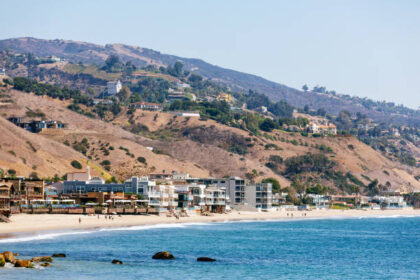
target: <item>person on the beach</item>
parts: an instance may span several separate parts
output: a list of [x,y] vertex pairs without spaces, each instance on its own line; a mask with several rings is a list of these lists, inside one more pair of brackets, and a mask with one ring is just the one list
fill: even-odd
[[79,216],[79,225],[81,222],[81,218]]

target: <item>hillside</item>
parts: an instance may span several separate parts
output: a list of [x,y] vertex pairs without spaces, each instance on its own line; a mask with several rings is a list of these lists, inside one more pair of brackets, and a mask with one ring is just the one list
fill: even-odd
[[[257,180],[269,177],[277,178],[283,187],[288,186],[292,177],[285,174],[284,162],[297,156],[322,153],[337,164],[330,178],[312,173],[301,173],[304,178],[310,176],[313,183],[319,182],[338,192],[346,191],[347,182],[342,186],[337,182],[339,174],[351,173],[347,177],[355,176],[364,185],[368,185],[375,178],[382,185],[405,190],[420,189],[420,183],[413,176],[418,175],[418,169],[405,166],[389,160],[376,151],[352,137],[336,137],[314,138],[278,130],[258,136],[253,136],[245,130],[226,126],[212,120],[177,116],[164,112],[153,112],[137,110],[130,116],[126,114],[126,108],[110,122],[87,117],[67,109],[68,101],[61,101],[45,96],[38,96],[8,89],[7,93],[12,101],[1,105],[2,118],[0,124],[3,132],[0,136],[0,167],[4,170],[12,169],[19,170],[20,175],[27,175],[35,171],[40,176],[62,175],[73,170],[70,163],[74,158],[83,162],[89,161],[100,176],[107,168],[111,175],[123,180],[132,175],[143,175],[155,172],[187,172],[194,176],[209,176],[220,177],[232,175],[247,177]],[[43,113],[46,120],[61,120],[68,125],[64,130],[47,130],[36,135],[15,126],[3,118],[11,116],[26,116],[28,111]],[[146,147],[153,147],[153,152]]]
[[264,94],[276,101],[284,99],[293,106],[301,108],[307,105],[316,110],[322,108],[326,109],[329,113],[336,114],[342,110],[346,110],[353,113],[360,112],[377,121],[383,121],[397,124],[401,123],[420,126],[420,115],[418,111],[392,105],[392,113],[384,109],[382,103],[377,104],[369,100],[341,95],[334,95],[309,91],[305,92],[276,83],[257,76],[215,66],[198,59],[184,58],[165,54],[149,49],[119,44],[110,44],[103,46],[90,43],[61,40],[45,40],[33,38],[17,38],[13,39],[0,40],[0,50],[6,48],[15,52],[26,53],[30,52],[38,56],[47,56],[54,55],[68,60],[75,63],[82,62],[86,64],[102,64],[109,55],[116,54],[121,57],[123,61],[131,61],[136,65],[141,67],[152,64],[159,66],[167,66],[181,60],[187,70],[192,71],[214,81],[227,86],[234,90],[246,92],[251,89]]

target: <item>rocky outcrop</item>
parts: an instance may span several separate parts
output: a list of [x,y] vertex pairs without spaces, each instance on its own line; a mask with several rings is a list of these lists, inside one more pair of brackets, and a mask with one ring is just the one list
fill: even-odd
[[113,261],[112,259],[112,264],[123,264],[123,262],[119,260],[115,259]]
[[56,253],[52,255],[52,257],[57,258],[65,258],[66,256],[66,254],[62,253]]
[[47,267],[51,265],[50,263],[46,262],[47,263],[42,263],[41,266],[43,267]]
[[53,258],[50,256],[42,256],[40,257],[34,257],[32,258],[32,262],[53,262]]
[[3,254],[0,254],[0,267],[4,267],[5,265],[5,260]]
[[167,260],[175,259],[175,258],[170,252],[164,251],[162,252],[158,252],[155,254],[154,254],[152,258],[154,259],[158,259]]
[[214,262],[217,260],[212,258],[206,257],[198,257],[197,260],[199,262]]
[[33,268],[34,267],[31,261],[29,260],[16,260],[15,265],[15,267]]
[[4,251],[2,255],[4,256],[5,261],[11,263],[15,263],[16,260],[13,253],[8,251]]

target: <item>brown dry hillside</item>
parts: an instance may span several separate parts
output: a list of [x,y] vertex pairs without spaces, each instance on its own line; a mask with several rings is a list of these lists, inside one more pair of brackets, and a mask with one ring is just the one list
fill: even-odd
[[[24,133],[35,146],[39,145],[39,153],[48,153],[50,148],[48,144],[40,145],[44,142],[53,143],[71,151],[73,155],[82,158],[91,157],[93,162],[98,165],[105,160],[110,160],[110,173],[122,179],[132,175],[143,175],[152,172],[173,171],[188,172],[196,176],[207,176],[208,172],[196,166],[192,163],[179,161],[167,155],[153,153],[144,146],[137,143],[141,138],[117,126],[98,120],[86,117],[66,109],[66,103],[46,97],[40,97],[13,90],[9,91],[15,104],[4,105],[0,108],[2,117],[17,116],[24,116],[28,110],[34,111],[38,110],[44,113],[47,120],[59,120],[67,124],[67,128],[62,130],[50,130],[37,134],[33,134],[15,126],[3,119],[1,121],[14,129],[5,128],[6,131]],[[85,156],[62,143],[67,143],[71,146],[82,142],[85,137],[89,146]],[[46,169],[39,170],[38,174],[42,176],[51,175],[57,172],[51,172],[47,169],[54,167],[60,160],[58,153],[57,159],[46,162]],[[2,169],[9,169],[9,161],[12,162],[10,156],[1,156]],[[20,175],[28,175],[32,165],[27,162],[26,166],[18,169]],[[70,164],[62,164],[60,171],[60,175],[71,170]],[[9,141],[8,149],[19,150],[21,143],[17,141],[17,145],[13,145],[13,141]],[[9,138],[4,133],[0,137],[0,143],[7,142]],[[138,156],[146,158],[146,163],[142,163],[137,160]],[[31,152],[26,156],[31,158]],[[113,150],[109,149],[112,145]]]
[[[75,171],[69,163],[73,160],[77,160],[82,163],[86,162],[86,158],[81,154],[66,146],[50,139],[33,134],[15,126],[3,118],[0,118],[0,168],[6,171],[10,169],[16,170],[18,175],[28,175],[34,171],[40,176],[53,176],[57,174],[60,176],[70,171]],[[100,175],[96,171],[95,175]],[[2,112],[5,108],[1,108]]]
[[[141,132],[150,139],[143,138],[142,143],[157,147],[179,159],[191,161],[209,170],[213,176],[236,175],[243,176],[254,169],[260,174],[256,179],[272,176],[278,178],[283,186],[290,183],[283,177],[275,173],[265,166],[272,155],[280,156],[284,159],[299,155],[303,155],[309,152],[315,154],[321,152],[315,145],[324,145],[331,148],[333,152],[329,153],[329,157],[338,163],[338,169],[344,173],[350,172],[366,184],[370,182],[362,174],[372,179],[378,179],[380,183],[384,185],[389,182],[393,189],[420,189],[420,184],[412,175],[418,175],[418,169],[410,168],[389,160],[376,151],[352,137],[333,137],[319,138],[305,137],[298,134],[281,131],[275,131],[264,136],[251,136],[247,131],[222,125],[212,120],[203,121],[198,118],[191,118],[177,117],[172,114],[162,112],[158,113],[137,110],[133,117],[134,121],[148,127],[148,131]],[[248,146],[248,153],[242,156],[226,151],[232,143],[243,143]],[[123,126],[128,123],[125,117],[121,117],[114,122]]]
[[[280,180],[282,186],[288,186],[291,182],[281,175],[282,166],[276,172],[266,166],[272,156],[279,156],[285,159],[298,155],[303,155],[309,152],[315,154],[321,151],[315,147],[323,144],[333,150],[327,154],[330,159],[337,162],[337,169],[344,173],[350,172],[366,184],[370,182],[365,178],[378,179],[380,184],[385,185],[388,181],[393,189],[420,189],[420,183],[413,177],[419,173],[418,169],[406,167],[391,161],[353,137],[347,138],[330,137],[322,138],[305,137],[300,135],[277,130],[262,136],[252,136],[245,130],[229,127],[211,120],[175,116],[174,114],[162,112],[135,111],[132,117],[127,116],[124,111],[110,123],[80,115],[66,108],[67,103],[47,97],[41,97],[13,90],[9,90],[13,104],[4,104],[0,109],[2,117],[15,116],[24,116],[28,110],[39,110],[45,114],[47,119],[64,121],[68,126],[63,130],[50,130],[37,134],[32,134],[21,129],[2,119],[0,123],[5,132],[0,137],[0,169],[14,168],[24,176],[33,171],[32,166],[37,165],[37,173],[42,176],[51,176],[56,173],[61,174],[71,170],[70,160],[74,158],[91,159],[91,163],[109,169],[109,173],[121,179],[134,175],[142,175],[154,172],[187,172],[195,176],[227,176],[234,175],[243,177],[254,172],[256,181],[268,177],[274,177]],[[32,151],[25,141],[30,141],[36,148],[37,152]],[[246,148],[246,153],[239,155],[238,146]],[[154,152],[150,151],[147,147],[154,147]],[[15,151],[16,156],[12,155],[9,150]],[[137,134],[130,132],[134,127]],[[26,154],[18,152],[22,148]],[[23,156],[27,162],[19,160]],[[95,168],[100,173],[105,172]],[[72,146],[80,151],[75,151]]]

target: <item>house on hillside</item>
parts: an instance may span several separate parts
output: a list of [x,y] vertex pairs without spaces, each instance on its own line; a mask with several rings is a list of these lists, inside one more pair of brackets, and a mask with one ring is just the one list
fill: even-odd
[[177,83],[176,85],[178,89],[181,89],[190,88],[190,85],[186,83]]
[[157,103],[141,102],[138,102],[130,104],[130,107],[137,109],[139,109],[151,111],[162,111],[163,108],[161,104]]
[[33,133],[38,133],[46,129],[61,129],[65,128],[65,124],[64,124],[59,121],[49,120],[51,121],[41,121],[33,120],[29,122],[23,122],[21,117],[12,117],[8,118],[8,120],[17,126],[29,131]]
[[227,94],[227,93],[222,92],[218,94],[217,99],[217,100],[222,101],[226,101],[224,102],[231,103],[233,100],[232,96],[231,94]]
[[5,68],[0,68],[0,76],[5,76],[6,74],[6,72]]
[[331,123],[327,124],[328,125],[323,125],[313,122],[311,122],[308,127],[308,132],[313,133],[318,133],[324,135],[336,135],[337,133],[337,129],[335,125]]
[[122,90],[122,85],[120,81],[118,80],[116,81],[111,81],[107,83],[107,94],[110,95],[115,95],[120,92],[121,88]]

